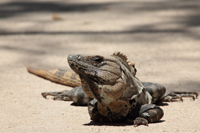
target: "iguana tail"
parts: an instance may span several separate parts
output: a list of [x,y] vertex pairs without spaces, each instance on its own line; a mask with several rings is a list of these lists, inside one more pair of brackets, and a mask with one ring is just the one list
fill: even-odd
[[76,87],[81,86],[81,82],[79,76],[75,73],[66,71],[66,70],[57,69],[51,70],[40,69],[36,69],[31,67],[27,67],[27,71],[33,74],[49,80],[57,83],[73,87]]

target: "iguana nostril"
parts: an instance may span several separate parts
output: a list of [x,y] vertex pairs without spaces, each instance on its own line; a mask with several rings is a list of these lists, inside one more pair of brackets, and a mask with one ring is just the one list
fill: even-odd
[[68,61],[79,60],[81,59],[81,55],[71,54],[69,55],[68,56]]

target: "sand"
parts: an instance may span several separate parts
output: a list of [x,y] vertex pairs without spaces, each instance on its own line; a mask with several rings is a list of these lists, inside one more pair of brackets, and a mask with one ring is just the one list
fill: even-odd
[[[98,0],[94,1],[90,0],[73,0],[69,1],[59,0],[31,0],[27,1],[13,0],[2,0],[0,3],[0,87],[0,133],[45,132],[76,132],[109,133],[126,132],[191,132],[200,132],[200,128],[199,124],[200,120],[200,99],[194,100],[185,97],[184,102],[172,102],[165,106],[161,106],[165,113],[160,122],[149,124],[149,126],[143,126],[135,127],[131,125],[122,124],[100,125],[91,123],[86,107],[71,106],[71,102],[57,101],[53,101],[51,98],[45,99],[41,96],[41,92],[52,91],[70,90],[70,87],[59,85],[30,74],[26,71],[26,65],[35,66],[42,68],[60,68],[70,70],[67,61],[67,57],[70,53],[109,55],[116,51],[120,51],[127,55],[130,60],[136,63],[137,73],[137,77],[143,81],[149,81],[159,83],[165,86],[168,91],[174,90],[179,91],[195,91],[200,92],[200,17],[199,13],[200,9],[200,4],[198,0],[188,1],[174,0],[176,1],[162,0],[136,1]],[[53,20],[52,17],[56,13],[62,20]]]

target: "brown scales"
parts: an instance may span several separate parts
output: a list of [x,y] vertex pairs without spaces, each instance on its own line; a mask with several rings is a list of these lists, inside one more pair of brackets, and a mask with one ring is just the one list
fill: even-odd
[[[45,92],[41,94],[45,97],[49,95],[55,96],[55,99],[68,100],[72,100],[80,106],[79,101],[84,101],[84,105],[85,104],[89,103],[89,113],[92,120],[100,122],[106,122],[115,120],[120,119],[125,115],[130,116],[137,116],[137,112],[139,112],[140,108],[137,103],[145,103],[144,99],[153,99],[150,103],[154,103],[158,101],[172,101],[178,99],[182,99],[182,97],[190,97],[197,98],[198,93],[194,92],[181,92],[171,93],[165,96],[164,95],[165,91],[165,87],[158,84],[147,82],[141,82],[135,77],[136,71],[134,63],[129,62],[127,56],[119,52],[116,52],[111,56],[115,58],[107,58],[100,56],[69,55],[68,57],[69,65],[77,74],[63,70],[56,69],[52,70],[34,69],[30,67],[27,67],[27,70],[31,73],[47,79],[52,81],[58,83],[65,85],[74,87],[81,86],[81,81],[79,77],[83,78],[85,82],[88,82],[94,86],[93,87],[86,85],[85,88],[80,87],[75,89],[75,88],[68,92]],[[117,96],[116,99],[112,99],[113,97],[112,91],[117,89],[112,87],[113,86],[111,82],[105,83],[109,79],[105,74],[114,70],[108,67],[113,67],[113,64],[115,69],[120,67],[126,74],[122,77],[125,77],[122,82],[126,81],[126,87],[129,84],[134,84],[134,86],[142,87],[140,92],[136,93],[128,87],[127,89],[118,89],[119,93],[115,92]],[[143,112],[139,115],[141,116],[133,121],[134,125],[138,125],[142,124],[146,125],[150,122],[155,122],[161,119],[163,115],[162,109],[158,107],[151,104],[147,104],[142,108],[145,108]],[[81,67],[85,67],[85,72],[89,66],[95,70],[98,70],[95,78],[88,78],[87,74],[91,72],[86,72],[85,76],[79,76],[84,75],[84,71],[80,72],[81,69],[75,68],[73,67],[79,67],[79,61],[81,65],[85,64],[89,64]],[[83,93],[86,88],[89,92],[94,94],[94,97],[101,95],[102,100],[98,98],[99,100],[90,102],[91,98]],[[98,75],[99,70],[100,71],[104,72],[105,76],[99,75],[103,78],[108,78],[108,79],[101,79],[101,83],[97,83]],[[134,101],[133,104],[127,105],[127,100]],[[110,66],[103,67],[103,65],[108,64],[111,60]],[[102,90],[94,93],[94,88]],[[128,107],[129,106],[131,107],[131,111],[129,111],[124,107]],[[127,97],[130,93],[136,95]],[[133,114],[124,113],[128,111],[133,113]],[[151,116],[147,118],[145,115],[147,114]],[[101,85],[105,90],[99,88]],[[99,110],[105,109],[103,112]],[[119,106],[124,106],[123,109]],[[146,124],[145,118],[148,122]],[[85,63],[81,63],[82,60]],[[113,72],[116,74],[119,72]],[[109,86],[110,83],[110,88],[105,85]],[[116,87],[120,87],[117,84]],[[122,96],[121,93],[125,93]],[[107,69],[107,71],[103,70]],[[110,94],[109,89],[111,92]]]
[[75,73],[69,72],[64,70],[58,69],[48,70],[42,69],[38,69],[30,67],[27,67],[28,72],[29,72],[33,74],[49,80],[60,84],[66,85],[72,87],[76,87],[81,86],[81,82],[79,76]]

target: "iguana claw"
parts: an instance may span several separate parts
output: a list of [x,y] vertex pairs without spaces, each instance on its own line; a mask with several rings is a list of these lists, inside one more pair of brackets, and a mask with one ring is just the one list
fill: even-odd
[[183,97],[190,97],[194,100],[198,97],[198,93],[196,92],[177,92],[173,91],[167,94],[163,97],[162,101],[167,102],[176,101],[174,100],[181,99],[179,100],[183,102]]
[[139,117],[137,117],[133,122],[133,123],[135,127],[141,125],[143,125],[148,126],[148,121],[146,119]]
[[69,99],[67,93],[69,91],[63,91],[59,92],[42,92],[41,94],[46,100],[47,96],[53,96],[53,100],[60,100],[69,101]]
[[44,92],[40,94],[46,99],[47,97],[46,93]]

